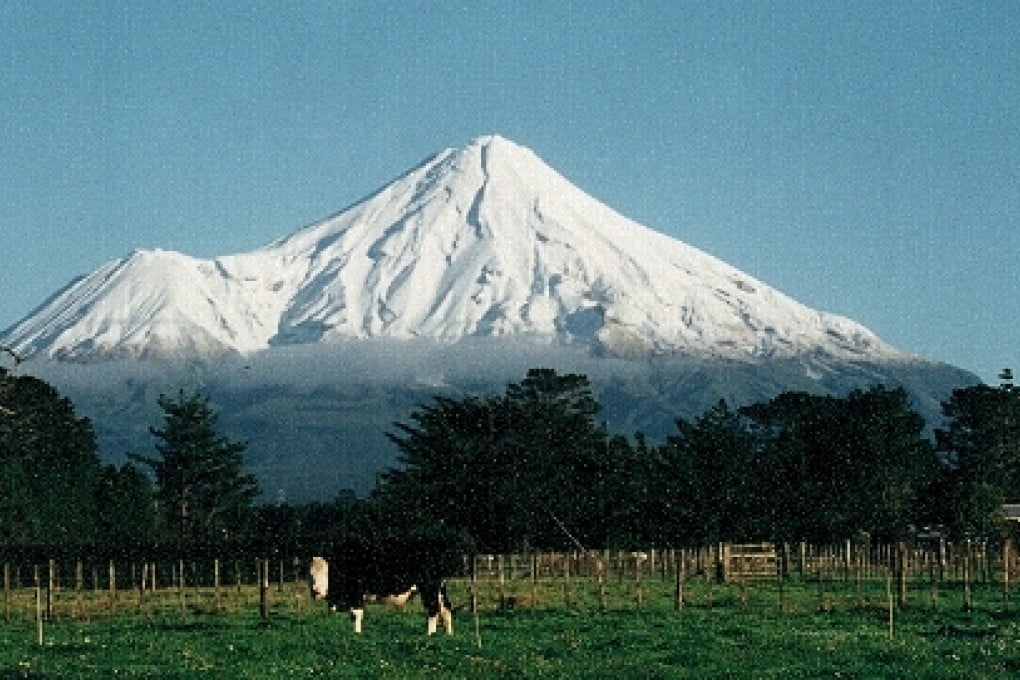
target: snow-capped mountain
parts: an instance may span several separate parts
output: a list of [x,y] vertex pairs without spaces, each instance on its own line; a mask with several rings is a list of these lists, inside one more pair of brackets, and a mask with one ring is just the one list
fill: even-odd
[[679,354],[720,358],[792,357],[808,353],[861,361],[896,361],[910,358],[850,319],[810,309],[767,285],[705,253],[626,218],[575,187],[531,151],[499,136],[479,137],[464,148],[443,150],[375,193],[342,212],[251,252],[203,260],[174,252],[138,250],[73,282],[4,334],[3,342],[23,354],[73,359],[250,353],[276,346],[343,339],[423,337],[451,343],[470,336],[526,336],[586,345],[617,355]]

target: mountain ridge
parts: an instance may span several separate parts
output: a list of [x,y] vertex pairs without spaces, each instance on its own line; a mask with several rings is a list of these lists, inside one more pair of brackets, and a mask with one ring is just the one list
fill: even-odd
[[575,344],[614,356],[685,355],[750,360],[818,353],[851,360],[912,361],[921,359],[885,343],[867,328],[845,317],[810,309],[768,285],[687,244],[632,221],[577,188],[528,149],[495,134],[477,138],[463,148],[445,148],[342,211],[248,252],[203,259],[165,250],[137,250],[76,280],[1,336],[23,355],[78,360],[109,358],[242,355],[286,345],[384,337],[407,339],[425,337],[451,344],[468,337],[530,336],[549,342]]

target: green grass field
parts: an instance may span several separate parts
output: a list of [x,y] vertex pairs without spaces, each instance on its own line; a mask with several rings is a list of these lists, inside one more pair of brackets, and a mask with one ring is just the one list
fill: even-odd
[[[261,619],[254,588],[231,594],[218,615],[209,592],[193,592],[182,606],[172,590],[139,604],[131,593],[120,594],[116,611],[110,615],[103,593],[76,603],[68,594],[57,604],[55,620],[44,623],[42,646],[38,644],[30,590],[18,595],[10,621],[0,621],[0,678],[148,677],[173,678],[209,677],[266,678],[289,677],[409,678],[620,678],[999,678],[1020,675],[1020,612],[1011,611],[993,586],[975,589],[974,610],[963,611],[961,592],[944,588],[934,609],[928,593],[919,588],[906,607],[896,611],[891,638],[884,582],[876,581],[860,592],[853,584],[833,584],[822,594],[814,583],[787,584],[781,599],[776,584],[721,585],[695,580],[686,585],[683,611],[673,610],[671,583],[654,579],[642,584],[643,605],[638,609],[633,582],[608,582],[609,610],[601,611],[596,584],[588,579],[575,579],[566,590],[562,581],[540,582],[537,602],[523,601],[531,595],[530,584],[519,584],[513,594],[522,596],[514,610],[496,611],[492,583],[481,587],[482,608],[477,625],[466,608],[457,613],[455,636],[424,637],[424,619],[416,602],[403,612],[369,609],[363,636],[353,636],[347,616],[311,606],[297,584],[274,592],[270,616]],[[466,582],[455,582],[450,595],[461,606],[469,600]]]

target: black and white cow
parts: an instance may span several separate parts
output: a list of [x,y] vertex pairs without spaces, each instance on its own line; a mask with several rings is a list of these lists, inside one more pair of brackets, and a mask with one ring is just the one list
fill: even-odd
[[446,590],[445,580],[414,564],[382,564],[370,554],[353,555],[346,551],[328,559],[319,556],[312,558],[309,568],[310,587],[312,599],[326,601],[332,610],[350,610],[354,633],[361,633],[366,602],[377,601],[401,607],[416,593],[420,594],[427,619],[427,635],[436,634],[440,622],[448,635],[453,633],[452,609]]

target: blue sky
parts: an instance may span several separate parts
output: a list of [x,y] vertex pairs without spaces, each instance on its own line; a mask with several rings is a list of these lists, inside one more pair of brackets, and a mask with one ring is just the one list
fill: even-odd
[[0,329],[12,325],[72,278],[136,248],[167,248],[203,257],[249,250],[344,208],[441,148],[495,132],[528,146],[578,186],[628,216],[707,251],[815,308],[851,316],[901,348],[964,367],[991,383],[1004,365],[1020,369],[1020,300],[1017,271],[1020,235],[1020,3],[1012,2],[480,2],[67,2],[11,0],[0,4]]

